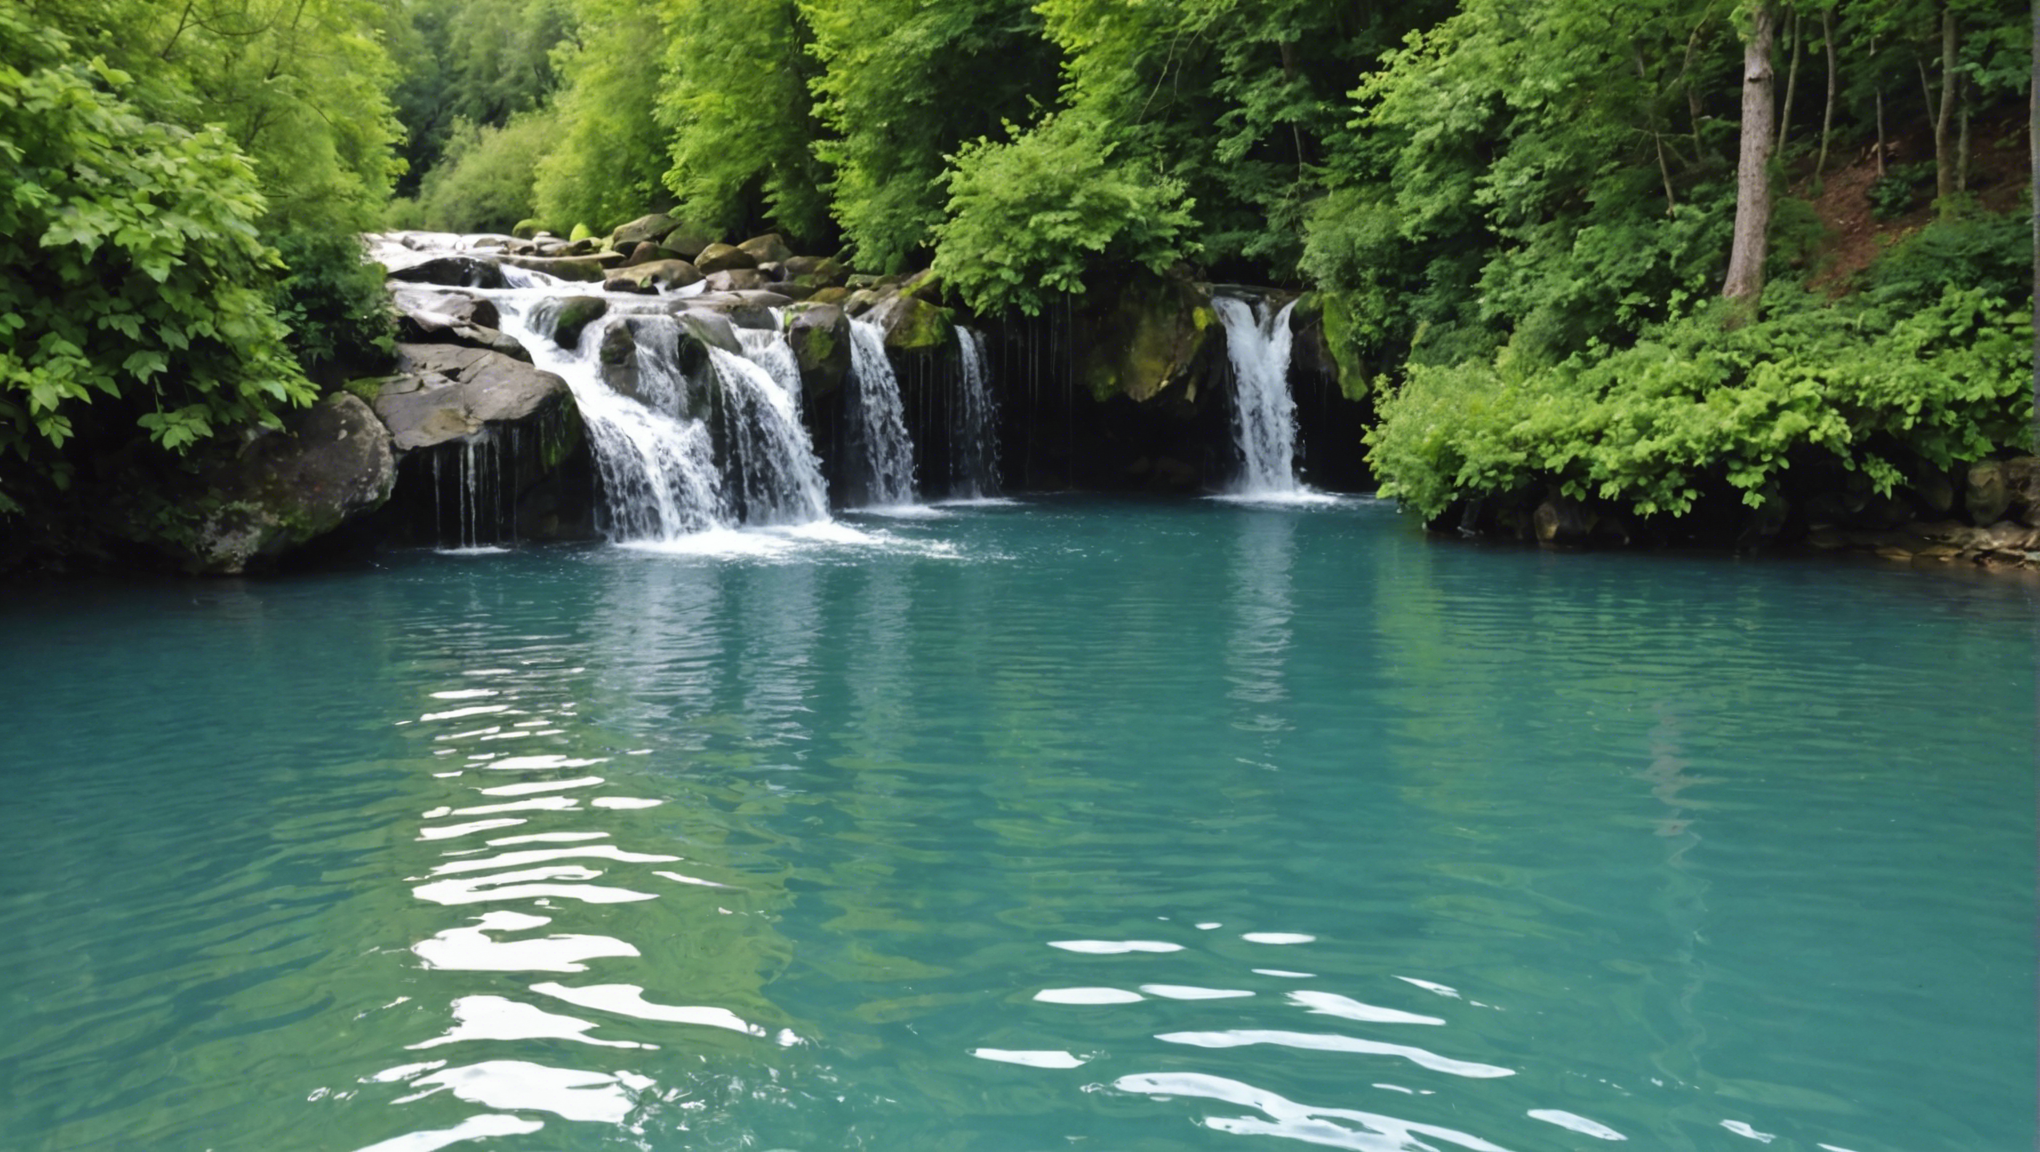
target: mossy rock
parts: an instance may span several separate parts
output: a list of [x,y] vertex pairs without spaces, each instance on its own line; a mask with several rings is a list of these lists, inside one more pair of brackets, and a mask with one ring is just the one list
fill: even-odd
[[768,233],[741,242],[737,247],[752,256],[759,266],[771,263],[783,263],[793,258],[795,254],[778,233]]
[[801,372],[804,392],[810,397],[817,397],[833,391],[841,386],[850,368],[852,356],[852,335],[847,316],[839,307],[825,305],[804,308],[787,320],[788,339]]
[[915,351],[946,347],[955,341],[953,312],[912,295],[898,295],[881,304],[873,310],[873,318],[884,330],[888,349],[899,351]]
[[1195,383],[1215,344],[1216,323],[1208,292],[1182,276],[1136,278],[1111,295],[1105,309],[1080,322],[1077,359],[1078,376],[1100,402],[1121,394],[1139,403],[1151,402],[1167,390],[1181,389],[1184,399],[1195,402]]
[[673,230],[675,222],[662,212],[641,217],[618,226],[608,236],[608,247],[618,251],[629,251],[641,243],[658,241]]
[[513,225],[512,232],[513,237],[523,240],[532,240],[544,230],[543,224],[535,218],[526,218]]
[[678,253],[682,258],[693,260],[705,249],[719,240],[720,236],[713,230],[693,222],[681,222],[658,241],[661,245]]
[[839,286],[830,286],[814,290],[807,298],[807,302],[816,305],[840,305],[847,301],[852,294],[850,288]]
[[579,241],[592,238],[594,234],[586,223],[578,223],[573,226],[568,237],[569,241]]
[[559,303],[553,334],[554,341],[563,348],[571,349],[577,346],[585,327],[607,314],[608,302],[598,297],[576,296],[564,299]]
[[818,290],[843,286],[850,275],[849,267],[832,257],[796,256],[784,261],[785,275],[793,282]]
[[715,242],[703,249],[695,260],[695,266],[705,274],[738,269],[755,270],[759,262],[754,255],[735,246]]

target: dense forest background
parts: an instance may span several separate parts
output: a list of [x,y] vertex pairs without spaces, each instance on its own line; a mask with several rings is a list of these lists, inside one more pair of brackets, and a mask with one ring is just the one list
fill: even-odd
[[[1032,313],[1107,279],[1171,271],[1314,290],[1350,393],[1368,392],[1380,417],[1363,450],[1390,491],[1429,515],[1468,495],[1546,482],[1647,515],[1681,515],[1717,499],[1761,510],[1786,478],[1886,494],[1965,461],[2025,446],[2030,409],[2032,232],[2026,191],[2031,9],[2002,0],[1355,0],[25,0],[0,15],[0,512],[61,534],[79,485],[131,493],[121,515],[175,521],[134,477],[336,386],[390,345],[377,274],[361,265],[355,233],[381,227],[597,234],[659,209],[732,237],[777,230],[803,251],[840,252],[868,273],[933,268],[955,300],[983,314]],[[1735,239],[1755,183],[1763,193],[1754,258]]]

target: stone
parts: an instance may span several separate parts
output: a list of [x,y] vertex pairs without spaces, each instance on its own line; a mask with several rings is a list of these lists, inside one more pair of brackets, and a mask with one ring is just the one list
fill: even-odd
[[286,418],[283,430],[266,433],[252,442],[214,483],[222,503],[205,514],[179,559],[189,571],[227,575],[240,574],[333,531],[384,504],[394,488],[396,472],[391,436],[365,402],[342,391]]
[[792,258],[794,254],[778,233],[768,233],[742,242],[736,247],[753,257],[757,264],[782,263]]
[[627,252],[641,243],[658,241],[674,229],[675,221],[665,214],[659,213],[640,217],[617,227],[610,233],[608,247],[616,251]]
[[487,424],[513,423],[544,414],[549,407],[572,403],[569,387],[561,377],[488,350],[445,345],[399,344],[399,374],[385,381],[374,399],[374,412],[387,427],[397,451],[405,452],[471,436]]
[[736,269],[755,269],[759,261],[752,254],[734,246],[713,242],[703,249],[695,259],[695,265],[705,274]]
[[438,292],[401,287],[391,293],[398,316],[398,339],[410,343],[448,343],[488,349],[516,359],[530,361],[530,354],[519,341],[499,331],[500,317],[494,304],[486,299],[456,292]]
[[553,321],[552,340],[562,348],[571,349],[578,346],[582,334],[588,325],[604,316],[608,310],[608,302],[602,298],[590,296],[573,296],[558,300]]
[[800,369],[804,393],[812,398],[837,390],[843,384],[851,365],[852,337],[849,319],[839,306],[823,305],[803,308],[788,323],[788,340]]
[[495,289],[508,286],[501,268],[496,261],[467,256],[442,256],[389,272],[388,279],[409,283],[422,283],[456,287]]
[[956,340],[951,312],[915,296],[901,294],[881,301],[872,308],[868,318],[883,329],[888,349],[903,351],[923,350],[946,347]]
[[679,253],[647,240],[638,244],[632,248],[622,267],[627,268],[662,260],[680,260],[685,258]]
[[622,268],[604,279],[604,288],[609,291],[651,294],[687,287],[700,282],[704,277],[695,265],[680,259],[668,259]]
[[565,281],[580,282],[600,282],[604,280],[610,267],[621,263],[626,258],[620,253],[604,252],[594,254],[551,257],[533,257],[505,256],[500,259],[503,265],[544,273]]
[[1535,534],[1540,543],[1571,544],[1581,543],[1590,538],[1598,522],[1598,515],[1578,501],[1562,495],[1553,495],[1538,504],[1532,515]]
[[1103,308],[1082,320],[1075,338],[1077,376],[1100,402],[1118,394],[1143,404],[1170,390],[1187,399],[1192,384],[1209,372],[1223,342],[1213,335],[1221,331],[1207,290],[1180,276],[1147,277],[1143,275],[1106,296]]
[[796,256],[783,262],[785,274],[790,280],[818,289],[844,286],[850,275],[850,268],[831,257]]
[[848,288],[840,286],[831,286],[817,289],[807,297],[807,302],[815,304],[841,305],[847,301],[852,294]]
[[711,273],[706,276],[708,290],[718,292],[735,292],[767,289],[771,282],[763,273],[752,269],[731,269]]
[[719,239],[718,234],[696,223],[683,222],[668,232],[660,241],[661,245],[678,253],[682,258],[693,260]]

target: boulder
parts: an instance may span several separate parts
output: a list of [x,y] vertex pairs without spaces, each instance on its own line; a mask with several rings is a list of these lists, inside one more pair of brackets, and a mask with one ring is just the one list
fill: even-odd
[[412,289],[399,289],[391,294],[398,314],[398,339],[410,343],[447,343],[487,349],[521,360],[530,361],[530,353],[514,338],[502,333],[495,325],[501,322],[493,302],[461,293],[437,293]]
[[[669,318],[655,315],[634,315],[604,330],[598,354],[601,375],[609,389],[656,410],[699,417],[706,415],[707,390],[688,388],[683,380],[675,379],[670,369],[647,374],[641,361],[639,339],[648,325],[665,325]],[[728,319],[716,313],[682,310],[669,319],[678,324],[675,351],[680,370],[686,377],[698,379],[708,360],[708,348],[715,347],[741,357],[743,347]]]
[[792,258],[794,254],[778,233],[768,233],[742,242],[736,247],[752,256],[759,265],[770,263],[782,263]]
[[571,349],[577,347],[587,326],[605,315],[608,310],[608,302],[600,297],[586,296],[574,296],[561,299],[552,307],[552,340],[562,348]]
[[576,282],[600,282],[604,280],[610,267],[621,263],[625,258],[621,253],[602,252],[585,255],[542,257],[505,256],[500,259],[502,264],[531,271],[541,272],[561,280]]
[[405,282],[488,289],[507,287],[502,269],[495,261],[468,256],[441,256],[392,271],[388,275],[388,279]]
[[384,381],[374,401],[374,412],[388,429],[396,450],[405,452],[471,436],[487,424],[513,423],[545,414],[549,408],[572,403],[569,387],[561,377],[487,350],[446,345],[399,345],[399,375]]
[[1207,291],[1181,276],[1136,278],[1108,296],[1102,309],[1083,321],[1074,341],[1078,377],[1099,401],[1121,394],[1137,402],[1148,402],[1166,391],[1179,390],[1184,399],[1195,403],[1195,384],[1223,342],[1214,335],[1222,332]]
[[695,259],[695,265],[705,274],[736,269],[755,269],[759,262],[756,257],[742,249],[727,244],[713,243],[705,247]]
[[761,271],[749,269],[732,269],[708,274],[706,278],[708,290],[718,292],[732,292],[764,290],[772,283]]
[[395,456],[390,435],[363,400],[344,391],[327,397],[311,407],[286,418],[284,429],[257,437],[214,484],[222,502],[206,513],[178,557],[188,571],[236,575],[334,530],[385,503],[395,484]]
[[622,267],[627,268],[658,261],[684,259],[680,253],[652,242],[647,241],[638,244],[632,248]]
[[923,350],[946,347],[956,341],[951,311],[910,295],[897,295],[881,301],[872,308],[868,318],[884,330],[887,349],[899,351]]
[[675,222],[667,215],[660,213],[641,217],[619,226],[610,233],[607,247],[620,252],[627,252],[639,244],[659,241],[674,228]]
[[802,309],[788,323],[788,338],[801,372],[803,390],[810,398],[833,392],[843,384],[851,364],[852,336],[849,319],[840,307],[824,305]]
[[794,256],[783,262],[785,276],[794,282],[817,289],[843,287],[850,276],[850,268],[832,257]]
[[660,241],[661,245],[678,253],[684,258],[691,260],[699,256],[701,252],[720,238],[716,232],[691,222],[683,222],[668,232]]
[[792,302],[787,298],[767,291],[744,291],[746,292],[706,293],[687,299],[683,305],[686,309],[715,313],[726,318],[737,327],[765,330],[777,330],[779,323],[772,310],[785,307]]
[[696,266],[684,260],[668,259],[623,268],[609,275],[604,281],[604,289],[610,291],[650,294],[686,287],[701,281],[703,276]]
[[848,288],[840,286],[830,286],[817,289],[808,295],[807,302],[815,304],[842,305],[847,301],[852,294]]

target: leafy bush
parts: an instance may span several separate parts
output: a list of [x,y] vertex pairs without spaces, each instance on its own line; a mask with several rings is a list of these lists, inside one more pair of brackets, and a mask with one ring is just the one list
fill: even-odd
[[250,425],[276,426],[275,405],[309,402],[313,391],[287,349],[286,332],[265,294],[280,261],[256,236],[265,205],[249,162],[215,126],[191,133],[154,119],[131,95],[129,77],[98,59],[74,62],[68,37],[0,8],[0,205],[0,464],[10,455],[26,467],[0,471],[0,510],[15,510],[25,485],[68,485],[75,465],[63,452],[75,438],[87,445],[121,444],[143,431],[156,446],[178,452],[215,433]]
[[1918,199],[1922,182],[1933,180],[1934,164],[1930,162],[1893,166],[1869,185],[1866,193],[1874,216],[1881,220],[1889,220],[1905,214],[1912,208]]
[[1187,234],[1196,225],[1181,184],[1133,162],[1113,162],[1114,146],[1101,129],[1078,115],[1053,115],[1006,143],[981,139],[965,145],[952,160],[946,220],[935,227],[935,271],[979,312],[1012,307],[1036,315],[1049,295],[1082,292],[1084,271],[1100,263],[1137,264],[1157,272],[1195,250]]
[[1385,481],[1383,490],[1432,517],[1460,498],[1552,485],[1570,497],[1621,503],[1640,515],[1689,513],[1707,489],[1727,486],[1753,507],[1763,505],[1795,462],[1827,459],[1864,476],[1886,495],[1903,480],[1899,451],[1942,468],[2022,438],[2030,401],[2030,313],[2023,299],[2014,305],[1981,289],[1950,285],[1932,303],[1917,309],[1793,298],[1762,322],[1728,330],[1715,307],[1655,329],[1628,350],[1582,353],[1552,367],[1521,367],[1507,357],[1449,367],[1413,366],[1403,391],[1380,404],[1381,424],[1368,436],[1370,463]]
[[427,175],[421,187],[417,217],[424,227],[445,231],[509,232],[516,223],[531,215],[535,199],[535,170],[553,135],[553,124],[544,113],[535,113],[515,118],[501,128],[456,124],[448,143],[445,160]]
[[288,343],[302,368],[315,379],[332,379],[352,369],[371,371],[386,366],[395,347],[395,334],[381,268],[366,261],[363,242],[353,233],[295,232],[278,238],[278,250],[288,271],[278,283],[272,297],[277,314],[290,331]]

